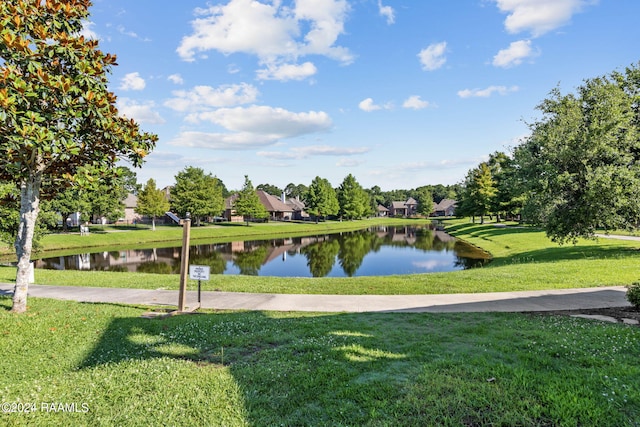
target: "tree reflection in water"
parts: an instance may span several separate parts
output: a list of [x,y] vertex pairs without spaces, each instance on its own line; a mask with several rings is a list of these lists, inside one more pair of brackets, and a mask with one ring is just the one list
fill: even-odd
[[336,240],[330,240],[328,241],[323,241],[303,247],[300,251],[307,259],[307,265],[313,277],[325,277],[332,271],[336,258],[340,249],[340,243]]
[[[452,271],[480,266],[489,262],[489,255],[474,247],[456,239],[443,232],[422,226],[406,226],[402,227],[376,227],[366,230],[325,235],[242,242],[200,244],[191,246],[189,264],[210,266],[211,274],[229,274],[313,277],[330,277],[405,274]],[[126,250],[54,257],[36,261],[36,269],[134,271],[161,274],[179,274],[181,249],[169,248]]]

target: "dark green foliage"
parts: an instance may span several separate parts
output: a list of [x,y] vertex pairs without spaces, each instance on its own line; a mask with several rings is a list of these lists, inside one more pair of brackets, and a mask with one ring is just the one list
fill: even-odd
[[182,217],[185,217],[187,212],[196,220],[196,225],[200,225],[202,219],[209,216],[216,216],[221,214],[224,209],[224,201],[222,195],[222,188],[218,179],[210,174],[205,174],[201,168],[191,167],[187,167],[176,175],[176,183],[171,192],[171,208]]
[[247,175],[245,175],[245,181],[243,187],[234,202],[234,208],[237,214],[245,217],[248,227],[250,219],[263,219],[268,217],[268,213],[262,204],[252,184]]
[[635,282],[628,286],[627,289],[626,298],[636,309],[640,309],[640,282]]
[[283,190],[276,186],[271,184],[265,183],[267,184],[261,184],[256,187],[256,190],[260,190],[264,191],[269,194],[278,197],[280,197],[283,191]]
[[533,222],[544,225],[549,236],[560,242],[585,237],[592,237],[599,228],[611,230],[637,227],[640,218],[640,68],[630,67],[623,72],[614,72],[607,76],[586,80],[575,94],[564,95],[556,88],[537,108],[544,114],[540,120],[530,125],[532,135],[514,151],[523,182],[528,182],[525,210]]
[[343,181],[338,189],[337,194],[339,205],[339,213],[340,217],[350,220],[353,219],[359,219],[372,213],[370,199],[368,194],[360,185],[352,174],[349,174]]
[[307,191],[304,197],[308,213],[318,218],[323,218],[330,215],[334,215],[338,214],[340,206],[335,192],[328,180],[317,176],[312,182]]
[[156,217],[164,215],[169,210],[170,206],[169,201],[167,200],[163,191],[156,188],[155,180],[149,179],[145,186],[139,194],[136,212],[142,215],[146,215],[152,217],[152,229],[155,230],[155,223]]

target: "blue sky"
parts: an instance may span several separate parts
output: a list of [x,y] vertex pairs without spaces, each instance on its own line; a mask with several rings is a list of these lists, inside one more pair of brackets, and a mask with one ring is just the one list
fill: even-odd
[[141,170],[136,170],[140,183],[154,177],[159,187],[173,184],[175,175],[187,166],[196,166],[219,177],[229,189],[239,189],[247,174],[254,184],[269,183],[283,188],[289,183],[309,185],[315,176],[326,178],[337,187],[349,172],[367,189],[377,184],[384,190],[413,188],[430,184],[454,184],[495,150],[506,151],[529,133],[526,124],[537,117],[536,107],[556,85],[565,93],[571,92],[586,79],[639,63],[640,2],[636,0],[185,0],[165,2],[148,0],[95,0],[84,33],[100,40],[100,48],[119,57],[109,81],[117,96],[120,113],[137,120],[144,130],[158,134],[159,143]]

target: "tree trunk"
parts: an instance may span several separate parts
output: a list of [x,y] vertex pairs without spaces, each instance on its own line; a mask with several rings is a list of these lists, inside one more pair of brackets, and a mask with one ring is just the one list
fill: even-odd
[[65,213],[61,213],[62,218],[62,222],[63,232],[67,232],[68,231],[68,227],[67,220],[69,219],[70,215],[71,214]]
[[12,312],[22,313],[26,311],[27,307],[27,297],[29,281],[30,260],[36,221],[40,210],[40,202],[39,195],[42,177],[42,172],[33,172],[27,181],[21,183],[20,221],[16,238],[15,245],[16,253],[18,262],[17,267],[16,282],[13,299]]
[[156,230],[155,223],[155,219],[156,219],[155,215],[153,216],[152,217],[152,231],[155,231]]

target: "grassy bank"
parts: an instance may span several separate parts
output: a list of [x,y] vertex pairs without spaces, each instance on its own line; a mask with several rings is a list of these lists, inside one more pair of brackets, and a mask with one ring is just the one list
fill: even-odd
[[[494,224],[480,225],[458,220],[449,222],[447,230],[456,236],[490,252],[495,259],[484,268],[447,273],[439,273],[378,277],[332,278],[286,278],[215,275],[210,282],[202,282],[203,290],[214,290],[248,292],[324,294],[427,294],[483,292],[591,287],[629,284],[640,279],[640,242],[601,239],[597,241],[583,240],[574,245],[560,246],[548,240],[542,231],[531,228],[510,227],[499,227]],[[132,273],[37,270],[36,283],[56,285],[177,289],[179,280],[175,275]],[[0,281],[13,282],[16,271],[12,268],[0,268]],[[268,230],[268,224],[255,229]],[[196,282],[190,282],[191,289],[195,288]],[[237,227],[242,230],[248,227]],[[116,235],[126,233],[110,233]]]
[[[30,413],[1,413],[0,425],[408,425],[568,425],[633,426],[640,417],[640,369],[636,359],[640,348],[640,329],[570,318],[514,314],[327,314],[222,312],[151,320],[141,318],[142,308],[31,299],[28,315],[11,314],[9,298],[0,298],[0,369],[3,373],[0,401],[37,409]],[[79,412],[51,412],[50,408],[73,403]]]

